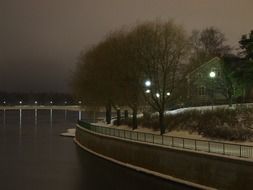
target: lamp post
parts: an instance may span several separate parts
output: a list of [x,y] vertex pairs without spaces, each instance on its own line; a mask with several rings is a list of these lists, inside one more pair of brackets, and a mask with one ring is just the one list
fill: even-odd
[[35,126],[37,126],[37,109],[38,101],[34,101],[35,106],[34,113],[35,122]]
[[209,74],[210,77],[212,82],[211,81],[212,85],[211,83],[212,87],[212,95],[211,93],[212,98],[211,96],[212,102],[212,110],[213,110],[214,96],[214,78],[216,77],[216,73],[213,71],[212,70]]

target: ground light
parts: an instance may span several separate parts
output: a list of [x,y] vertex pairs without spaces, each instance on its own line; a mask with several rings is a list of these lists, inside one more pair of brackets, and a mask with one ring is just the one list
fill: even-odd
[[148,89],[144,92],[146,93],[147,93],[147,94],[151,92],[150,89]]

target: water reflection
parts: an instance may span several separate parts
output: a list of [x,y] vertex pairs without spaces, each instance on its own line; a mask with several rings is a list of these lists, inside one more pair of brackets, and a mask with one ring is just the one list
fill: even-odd
[[50,109],[50,125],[52,128],[53,116],[53,111],[54,110]]
[[[60,133],[66,131],[66,129],[75,127],[76,120],[80,118],[80,112],[69,111],[43,110],[21,110],[11,111],[3,111],[0,117],[4,126],[0,132],[0,180],[1,178],[0,189],[6,190],[10,189],[43,190],[54,190],[58,189],[65,190],[124,190],[157,189],[161,190],[166,189],[183,189],[179,187],[172,183],[128,169],[96,157],[82,150],[74,144],[72,138],[64,138],[59,136]],[[103,117],[104,113],[94,113],[88,114],[82,111],[81,117],[91,121],[97,116]]]
[[19,126],[21,129],[22,125],[22,109],[19,109]]
[[37,126],[37,117],[38,113],[37,115],[37,109],[35,109],[34,112],[35,124],[36,128]]

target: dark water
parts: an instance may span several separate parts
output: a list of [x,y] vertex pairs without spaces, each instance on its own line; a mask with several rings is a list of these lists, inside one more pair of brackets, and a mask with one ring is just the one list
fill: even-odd
[[31,190],[107,190],[142,190],[157,189],[161,190],[166,189],[185,189],[184,187],[147,175],[116,165],[112,163],[96,157],[82,150],[74,144],[72,138],[60,137],[59,134],[69,128],[75,127],[75,122],[78,118],[78,112],[68,112],[66,117],[64,111],[53,111],[53,116],[51,121],[50,116],[50,112],[47,110],[39,110],[36,123],[35,118],[34,111],[22,111],[22,121],[20,125],[19,111],[7,111],[4,119],[3,111],[0,111],[0,190],[14,190],[18,189]]

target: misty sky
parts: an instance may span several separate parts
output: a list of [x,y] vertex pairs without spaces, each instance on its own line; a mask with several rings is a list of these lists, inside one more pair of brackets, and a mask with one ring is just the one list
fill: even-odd
[[110,31],[135,24],[142,21],[159,19],[174,19],[176,23],[183,25],[189,33],[193,29],[202,29],[208,26],[215,26],[225,33],[229,44],[236,47],[241,35],[249,32],[253,27],[253,0],[0,0],[0,91],[40,91],[56,91],[63,92],[69,90],[68,84],[69,78],[74,67],[81,50],[101,40]]

